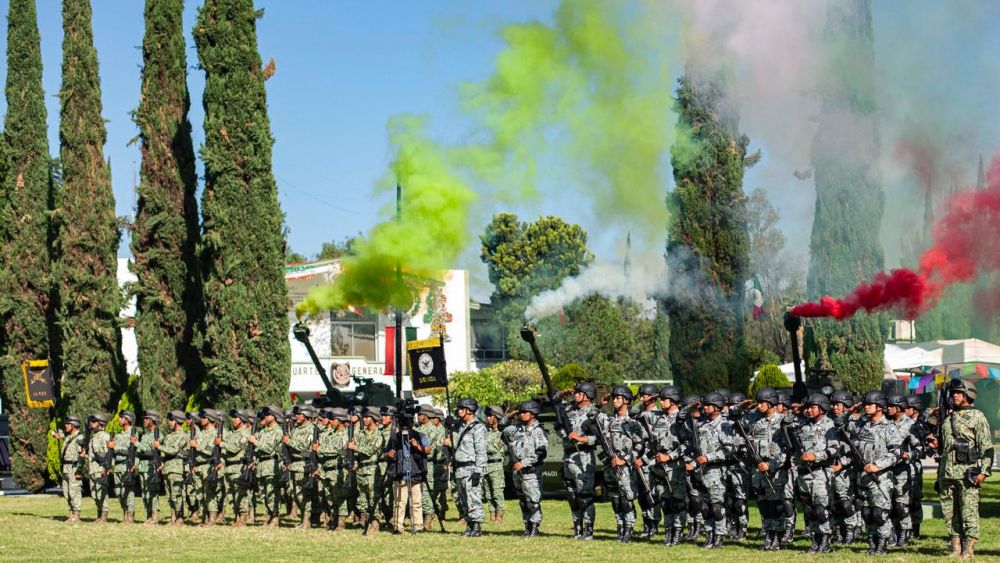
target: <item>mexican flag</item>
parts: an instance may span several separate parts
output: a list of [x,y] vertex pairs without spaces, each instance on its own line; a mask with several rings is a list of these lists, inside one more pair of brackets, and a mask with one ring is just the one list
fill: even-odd
[[748,287],[746,292],[748,300],[752,305],[752,316],[753,320],[758,320],[763,317],[765,312],[764,307],[764,298],[760,281],[758,276],[754,275],[753,279],[747,282]]

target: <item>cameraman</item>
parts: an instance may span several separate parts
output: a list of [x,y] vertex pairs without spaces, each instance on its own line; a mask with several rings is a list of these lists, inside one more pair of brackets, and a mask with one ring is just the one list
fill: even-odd
[[431,452],[430,441],[425,435],[413,429],[412,419],[401,410],[397,415],[402,426],[396,428],[387,445],[386,457],[388,461],[388,470],[387,477],[393,481],[393,496],[395,503],[391,525],[395,534],[403,534],[407,507],[409,503],[411,522],[416,532],[423,532],[422,485],[426,479],[428,457]]

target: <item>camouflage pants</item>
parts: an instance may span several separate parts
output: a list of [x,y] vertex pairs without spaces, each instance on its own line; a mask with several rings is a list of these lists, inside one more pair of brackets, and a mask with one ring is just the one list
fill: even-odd
[[141,474],[141,493],[143,505],[147,518],[151,518],[154,511],[159,512],[159,492],[160,485],[154,485],[153,476],[151,470]]
[[651,468],[650,475],[654,498],[660,506],[663,516],[664,530],[679,529],[683,527],[684,520],[683,516],[686,508],[687,486],[683,467],[675,463],[668,465],[657,464]]
[[183,475],[171,473],[163,475],[163,482],[169,507],[179,518],[185,516],[185,501]]
[[859,477],[858,483],[859,491],[863,492],[864,498],[863,516],[868,526],[868,537],[891,538],[893,531],[893,527],[890,515],[892,504],[893,483],[891,475],[887,473],[877,474],[866,474],[862,473]]
[[95,502],[98,515],[109,512],[110,508],[110,498],[109,483],[107,478],[98,478],[94,479],[90,479],[90,487],[91,495]]
[[789,475],[787,471],[781,469],[769,471],[770,486],[764,478],[764,474],[755,468],[751,478],[752,487],[757,493],[758,504],[762,519],[762,527],[764,531],[777,532],[783,531],[786,526],[785,502],[794,503],[793,497],[790,493],[788,485]]
[[277,475],[265,475],[257,474],[257,483],[258,499],[263,503],[264,509],[270,519],[278,517],[281,503],[281,498],[282,484],[280,483]]
[[542,520],[542,513],[540,504],[542,491],[540,477],[539,478],[540,468],[537,472],[529,469],[525,471],[515,473],[513,477],[514,485],[517,490],[521,500],[520,504],[522,512],[522,518],[525,523],[541,524]]
[[978,539],[980,535],[979,516],[979,506],[981,489],[977,487],[966,487],[962,480],[941,478],[939,486],[941,504],[946,526],[952,536],[959,536]]
[[374,473],[359,473],[356,477],[358,492],[358,499],[357,501],[358,509],[364,517],[370,516],[373,521],[381,521],[382,517],[380,509],[378,505],[379,500],[376,494],[376,477]]
[[203,515],[220,512],[223,504],[223,486],[221,474],[212,480],[209,475],[209,465],[198,465],[196,473],[199,477],[201,488],[201,502],[203,511]]
[[594,502],[595,474],[596,469],[594,452],[590,451],[580,452],[567,449],[562,472],[562,479],[570,495],[570,505],[573,515],[574,523],[585,525],[593,525],[595,514]]
[[62,469],[62,476],[61,481],[63,494],[70,512],[80,512],[82,504],[82,480],[76,465],[63,464]]
[[320,490],[318,477],[314,482],[308,475],[301,471],[291,471],[291,478],[296,484],[294,491],[295,495],[295,502],[300,511],[300,517],[307,518],[311,513],[320,511],[320,504],[317,502]]
[[455,471],[456,487],[456,500],[461,504],[465,511],[464,516],[467,523],[482,523],[484,519],[484,514],[482,496],[483,492],[482,483],[477,486],[472,486],[471,481],[471,477],[475,469],[473,466],[461,467]]
[[320,484],[323,493],[324,507],[330,516],[338,515],[341,516],[346,516],[348,512],[347,504],[348,496],[350,492],[347,488],[343,473],[339,470],[335,468],[324,470]]
[[393,511],[392,484],[387,478],[387,465],[381,463],[377,466],[377,470],[375,475],[374,490],[375,499],[378,504],[377,508],[381,513],[384,521],[390,520]]
[[910,468],[908,463],[904,463],[902,467],[895,468],[892,472],[893,489],[893,493],[892,497],[893,501],[892,516],[895,528],[900,531],[907,531],[912,530],[912,522],[910,518],[910,506],[912,498],[912,486],[911,477],[909,471]]
[[637,495],[637,488],[632,468],[627,465],[620,470],[605,466],[604,479],[616,518],[617,524],[633,528],[636,517],[634,502]]
[[435,474],[436,464],[432,466],[429,464],[425,480],[421,485],[421,507],[424,515],[429,515],[436,514],[434,507],[436,499],[431,497],[433,491],[435,486]]
[[235,515],[245,514],[249,512],[251,505],[251,498],[249,486],[241,478],[241,472],[232,473],[228,471],[225,475],[225,491]]
[[[643,505],[648,503],[648,499],[646,499],[644,494],[639,494],[640,504],[644,521],[648,521],[654,525],[658,525],[661,518],[661,508],[659,503],[655,502],[656,496],[652,481],[650,465],[644,465],[640,468],[632,470],[635,472],[641,472],[646,479],[646,482],[650,484],[650,496],[652,496],[654,502],[643,507]],[[635,475],[637,487],[639,486],[638,476]]]
[[[832,517],[833,526],[845,525],[852,528],[860,526],[861,518],[855,503],[856,493],[854,486],[856,480],[852,474],[853,472],[847,469],[843,469],[838,473],[833,474],[832,479],[833,506]],[[847,514],[844,508],[848,506],[854,510]]]
[[496,463],[487,464],[485,472],[483,475],[483,490],[484,504],[488,507],[490,512],[503,512],[505,509],[504,488],[505,482],[504,470],[502,464]]
[[809,471],[801,471],[796,480],[796,495],[802,504],[806,514],[810,515],[809,521],[812,534],[823,534],[828,535],[832,533],[832,529],[829,518],[831,512],[830,487],[832,472],[829,468],[816,468]]
[[445,467],[442,463],[435,463],[433,467],[433,471],[428,471],[427,480],[425,484],[426,489],[433,498],[425,498],[425,506],[429,506],[434,514],[434,505],[443,514],[447,513],[448,505],[447,500],[448,488],[450,481],[450,473],[449,468]]
[[703,507],[702,514],[705,518],[706,526],[712,529],[719,537],[724,537],[728,532],[726,509],[726,500],[728,492],[726,488],[726,472],[724,467],[718,466],[703,467],[703,478],[705,489],[703,493]]
[[194,470],[190,474],[190,481],[186,487],[186,498],[188,509],[188,514],[193,515],[202,511],[203,505],[203,490],[204,488],[202,475],[200,471]]
[[[127,486],[124,482],[126,472],[123,466],[115,465],[114,480],[116,497],[123,512],[124,513],[134,513],[135,509],[135,484],[130,482]],[[139,476],[133,472],[132,478],[137,481]]]
[[727,511],[729,514],[729,521],[733,523],[738,522],[742,528],[746,529],[748,522],[747,505],[748,507],[748,492],[750,484],[750,475],[745,465],[739,463],[726,468],[726,481],[728,490],[727,497]]
[[911,471],[913,481],[911,485],[910,516],[914,532],[918,531],[922,522],[923,516],[922,504],[923,498],[923,467],[921,461],[915,461]]

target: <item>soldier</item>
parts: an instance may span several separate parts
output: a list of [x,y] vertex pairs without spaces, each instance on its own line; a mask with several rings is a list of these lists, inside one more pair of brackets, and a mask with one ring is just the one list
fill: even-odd
[[502,439],[508,448],[515,489],[519,492],[521,509],[525,530],[524,537],[537,537],[542,520],[542,513],[540,505],[542,488],[541,483],[542,467],[547,454],[547,437],[544,430],[536,420],[541,408],[536,401],[527,401],[520,404],[518,410],[519,424],[511,425],[504,429]]
[[[857,476],[859,469],[849,453],[842,450],[842,456],[832,468],[832,511],[831,526],[833,534],[832,543],[847,545],[853,543],[858,534],[861,521],[855,501]],[[847,439],[856,441],[857,433],[860,426],[860,419],[854,418],[850,409],[854,403],[853,397],[847,391],[835,391],[831,396],[831,409],[827,414],[833,421],[842,442],[846,433]]]
[[611,391],[612,405],[612,414],[598,413],[591,414],[591,424],[598,425],[593,432],[602,434],[602,447],[607,458],[604,473],[605,482],[616,517],[619,542],[626,543],[631,541],[636,516],[634,502],[637,495],[637,489],[633,472],[634,460],[643,453],[642,437],[643,433],[641,426],[629,416],[629,406],[634,397],[632,392],[627,386],[617,386]]
[[858,483],[858,489],[863,498],[862,516],[868,526],[869,554],[885,554],[893,532],[890,512],[892,505],[891,497],[893,485],[889,469],[899,461],[901,438],[896,427],[883,415],[887,402],[885,395],[879,391],[872,391],[865,394],[863,400],[865,420],[858,431],[857,448],[861,458],[858,463],[862,465]]
[[980,534],[979,517],[980,487],[991,473],[994,454],[991,431],[985,416],[973,406],[976,396],[975,387],[954,379],[949,385],[948,392],[952,410],[941,421],[940,410],[938,435],[929,435],[928,446],[937,450],[940,460],[937,477],[937,484],[946,524],[951,536],[951,555],[971,559]]
[[[383,517],[383,522],[390,522],[393,515],[394,500],[392,496],[392,485],[388,475],[389,460],[384,450],[379,459],[376,472],[375,487],[375,497]],[[390,444],[393,439],[395,413],[396,409],[393,405],[384,405],[379,408],[379,429],[381,433],[384,445]]]
[[683,459],[686,484],[686,512],[681,516],[688,524],[688,533],[685,539],[695,540],[704,532],[703,499],[704,482],[701,478],[701,471],[695,471],[696,465],[691,446],[696,443],[696,434],[692,433],[693,425],[703,419],[701,412],[701,405],[702,397],[695,395],[684,396],[682,403],[682,408],[678,415],[679,430],[686,445]]
[[644,463],[650,467],[650,481],[654,490],[654,499],[660,504],[663,516],[664,528],[663,545],[674,546],[679,543],[682,531],[686,497],[686,482],[683,461],[682,441],[677,421],[681,397],[679,387],[667,385],[658,391],[661,410],[653,419],[651,426],[651,445],[644,455]]
[[906,398],[900,394],[892,394],[887,399],[886,413],[888,418],[896,427],[901,440],[899,461],[892,467],[890,472],[893,486],[891,517],[893,522],[895,545],[899,547],[907,547],[912,531],[912,522],[910,518],[910,506],[912,495],[911,465],[909,461],[911,452],[915,447],[910,431],[914,420],[904,414],[907,403]]
[[756,409],[748,418],[748,450],[751,446],[760,457],[759,461],[755,460],[751,475],[751,486],[755,492],[762,521],[762,530],[764,537],[762,549],[766,551],[773,550],[780,550],[780,540],[785,530],[785,503],[791,504],[792,499],[785,494],[787,487],[788,473],[785,469],[785,456],[776,439],[781,426],[783,415],[777,411],[778,396],[774,388],[766,387],[757,391],[755,398],[757,402]]
[[[574,522],[574,539],[592,540],[595,514],[594,503],[595,471],[596,471],[595,446],[596,440],[590,420],[596,409],[593,405],[597,392],[596,386],[589,382],[581,382],[576,385],[573,391],[572,405],[565,408],[565,415],[570,427],[563,430],[562,441],[564,461],[562,472],[562,480],[567,490],[567,496]],[[556,408],[563,408],[561,404]]]
[[459,400],[456,410],[456,415],[459,420],[454,456],[455,478],[457,487],[456,496],[465,508],[466,531],[464,535],[468,537],[478,537],[482,535],[481,525],[484,519],[482,500],[482,477],[487,464],[486,441],[486,427],[475,417],[480,405],[473,399],[467,398]]
[[226,433],[220,443],[222,458],[225,466],[224,475],[225,489],[234,513],[233,527],[244,527],[248,522],[250,511],[250,498],[249,483],[242,481],[243,460],[249,438],[252,432],[251,421],[251,413],[237,409],[231,409],[229,414],[231,419],[232,430]]
[[[750,477],[746,456],[746,445],[745,440],[741,434],[735,433],[733,437],[734,444],[731,458],[727,462],[726,473],[727,493],[727,511],[729,535],[734,539],[741,540],[746,538],[748,526],[748,505]],[[727,410],[725,414],[731,430],[735,430],[735,424],[746,415],[744,403],[748,400],[742,393],[734,392],[728,395],[726,401]]]
[[366,407],[362,413],[362,431],[355,435],[355,440],[348,443],[348,448],[356,451],[357,459],[357,468],[356,475],[358,491],[358,507],[362,514],[361,519],[361,524],[366,534],[370,532],[378,532],[380,527],[379,522],[381,514],[379,506],[379,500],[375,494],[376,467],[384,449],[384,440],[378,424],[380,417],[378,409],[374,407]]
[[80,432],[81,422],[78,417],[66,415],[63,419],[63,434],[55,436],[63,439],[60,456],[61,462],[61,479],[63,494],[68,506],[69,512],[67,523],[76,523],[80,521],[80,514],[82,502],[82,477],[83,471],[81,449],[86,446],[84,437]]
[[159,450],[163,461],[162,475],[164,482],[168,504],[171,510],[171,524],[178,525],[183,524],[185,504],[184,491],[184,463],[187,456],[188,444],[188,436],[182,427],[185,417],[183,412],[176,410],[167,413],[167,420],[169,431],[161,440],[154,439],[150,447]]
[[734,445],[732,433],[723,416],[725,399],[719,392],[711,392],[704,397],[701,406],[704,420],[698,424],[697,432],[698,451],[694,461],[697,465],[704,485],[702,510],[705,520],[707,535],[704,547],[710,549],[721,547],[727,531],[725,475],[725,465],[727,458],[731,457]]
[[213,466],[213,451],[217,446],[221,446],[221,442],[216,425],[221,423],[221,412],[211,409],[202,409],[199,414],[201,425],[201,432],[196,438],[189,441],[189,446],[195,450],[195,487],[201,487],[200,497],[202,504],[203,526],[210,526],[215,524],[218,516],[218,509],[221,504],[221,489],[218,478],[214,477],[218,468]]
[[435,478],[436,467],[440,462],[443,447],[442,443],[444,436],[442,429],[431,421],[435,413],[435,409],[429,405],[421,405],[418,412],[416,430],[426,437],[429,443],[430,451],[428,458],[428,467],[426,477],[422,487],[421,496],[424,519],[423,528],[427,531],[431,530],[437,512],[435,507],[437,498],[432,496],[435,486]]
[[114,462],[114,479],[116,496],[123,511],[122,525],[134,523],[135,497],[136,461],[133,454],[131,461],[128,454],[130,447],[134,449],[137,442],[137,436],[133,427],[135,419],[135,413],[124,409],[119,415],[119,424],[122,428],[107,446],[115,451]]
[[145,410],[142,416],[142,423],[145,431],[136,446],[137,466],[137,472],[140,480],[142,500],[146,515],[145,525],[153,526],[159,522],[159,505],[160,483],[162,479],[162,463],[155,467],[152,458],[154,441],[159,435],[159,412],[154,410]]
[[297,528],[307,530],[310,526],[310,515],[313,508],[313,496],[309,481],[313,477],[305,472],[305,466],[314,441],[314,426],[310,420],[315,414],[315,409],[311,405],[303,404],[294,406],[295,425],[288,435],[282,437],[282,442],[287,446],[291,453],[290,478],[294,484],[293,491],[295,504],[298,508],[301,520]]
[[279,527],[279,512],[281,500],[281,485],[279,481],[281,460],[279,450],[282,443],[282,429],[279,425],[279,421],[283,423],[283,412],[276,405],[263,408],[260,414],[261,422],[257,432],[248,438],[248,442],[255,445],[255,468],[259,497],[262,501],[268,516],[266,527]]
[[[797,475],[796,465],[786,451],[785,459],[786,463],[782,469],[787,475],[784,497],[789,500],[783,504],[785,523],[785,531],[780,540],[780,545],[790,544],[793,540],[797,516],[794,500],[796,497],[795,486]],[[791,396],[788,389],[776,390],[778,402],[775,406],[775,411],[782,416],[782,429],[779,438],[783,448],[788,449],[787,442],[784,438],[788,435],[785,431],[795,419],[791,416],[792,402]]]
[[487,463],[483,479],[483,487],[484,503],[490,511],[490,522],[502,523],[505,508],[504,495],[505,476],[503,463],[505,446],[501,438],[499,422],[505,418],[503,410],[499,407],[490,406],[486,408],[487,438]]
[[198,522],[202,518],[203,486],[201,475],[196,469],[196,450],[190,446],[191,441],[196,439],[201,435],[202,415],[198,412],[187,412],[186,419],[188,430],[188,445],[185,463],[186,500],[188,505],[188,521],[193,524]]
[[[653,437],[653,425],[661,413],[657,407],[658,389],[654,384],[643,384],[638,388],[639,401],[632,416],[639,423],[643,433],[643,443],[649,443]],[[643,530],[637,537],[647,540],[657,535],[661,516],[660,504],[656,502],[649,502],[649,497],[654,497],[652,490],[649,495],[642,494],[638,495],[643,518]],[[652,448],[647,448],[643,455],[638,456],[634,462],[635,471],[642,473],[647,483],[651,482],[650,472],[651,468]]]
[[348,439],[347,425],[349,417],[345,408],[331,408],[327,414],[330,423],[328,431],[321,434],[319,444],[313,446],[317,452],[321,463],[322,477],[321,481],[330,517],[328,528],[333,531],[342,531],[345,526],[345,519],[347,515],[346,501],[348,497],[347,484],[347,473],[353,469],[345,466],[344,451],[347,447]]
[[908,395],[907,400],[907,407],[904,413],[914,421],[911,427],[911,441],[913,448],[910,453],[911,473],[912,478],[911,489],[912,493],[910,501],[910,516],[912,524],[912,538],[921,538],[920,530],[923,516],[922,504],[923,496],[923,470],[922,459],[930,453],[927,444],[927,437],[931,434],[931,430],[925,419],[921,417],[922,403],[918,395]]
[[428,485],[433,496],[431,506],[436,506],[442,518],[446,515],[448,508],[447,498],[449,485],[451,480],[450,476],[452,465],[453,449],[449,440],[446,445],[445,441],[450,433],[443,424],[444,412],[440,409],[434,409],[429,419],[436,431],[435,438],[431,438],[432,448],[436,448],[437,457],[433,461],[433,484],[429,478]]
[[98,517],[94,522],[106,524],[110,507],[110,479],[114,476],[111,467],[113,463],[113,453],[109,448],[111,442],[110,435],[104,430],[110,418],[104,413],[97,413],[88,418],[88,424],[90,428],[90,441],[86,448],[85,456],[88,460],[87,466],[91,495],[96,504]]
[[789,437],[790,454],[797,470],[795,485],[797,495],[809,522],[812,541],[810,552],[830,553],[832,530],[830,522],[831,506],[829,491],[833,473],[832,467],[838,464],[841,456],[841,445],[832,421],[825,413],[830,409],[829,400],[823,393],[814,393],[809,395],[803,405],[804,418],[790,431],[795,433]]

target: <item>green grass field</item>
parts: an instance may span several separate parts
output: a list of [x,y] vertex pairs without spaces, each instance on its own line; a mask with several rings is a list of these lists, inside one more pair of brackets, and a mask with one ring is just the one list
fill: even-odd
[[[831,555],[807,555],[808,540],[799,539],[792,548],[777,553],[760,551],[755,532],[760,523],[755,509],[751,509],[751,540],[726,545],[722,550],[706,551],[690,543],[668,549],[656,543],[638,541],[624,546],[616,542],[614,521],[608,504],[598,504],[597,541],[582,542],[569,539],[571,520],[565,501],[544,501],[543,537],[524,539],[516,501],[508,503],[507,517],[503,525],[484,524],[484,538],[463,538],[455,521],[448,522],[449,534],[434,533],[398,536],[383,532],[364,538],[356,528],[336,533],[318,529],[299,531],[287,520],[280,529],[211,527],[123,526],[116,523],[98,525],[90,523],[96,516],[92,501],[86,497],[82,524],[65,524],[65,504],[61,497],[35,496],[27,497],[0,497],[0,560],[38,559],[53,560],[130,560],[310,560],[342,557],[354,559],[392,561],[571,560],[645,560],[663,556],[678,561],[712,558],[724,560],[733,557],[756,561],[774,561],[797,557],[843,561],[869,560],[861,543],[848,548],[837,547]],[[1000,560],[1000,483],[987,483],[981,508],[983,538],[977,549],[978,560]],[[924,521],[924,538],[905,550],[895,548],[883,560],[902,561],[933,560],[947,554],[943,520]],[[111,518],[117,522],[121,513],[113,509]],[[935,498],[932,490],[928,490],[927,499]]]

